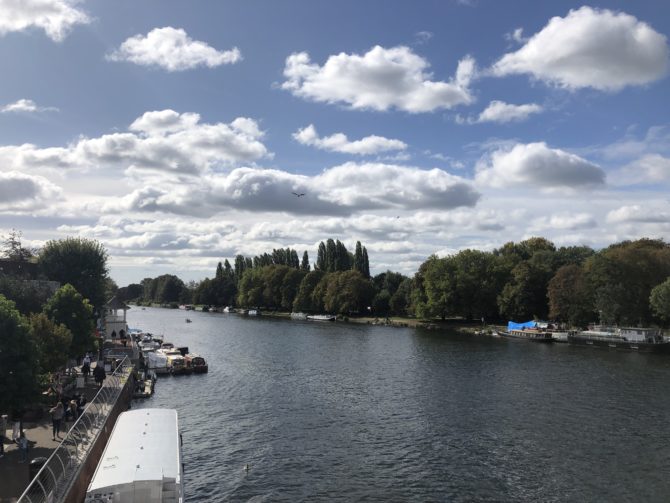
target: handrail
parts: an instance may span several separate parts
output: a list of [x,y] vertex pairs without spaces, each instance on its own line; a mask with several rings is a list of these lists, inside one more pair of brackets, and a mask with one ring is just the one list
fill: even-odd
[[113,408],[132,369],[132,362],[126,355],[110,376],[104,380],[102,386],[77,419],[56,448],[19,498],[17,503],[51,503],[63,501],[73,483],[78,476],[91,448],[95,443],[109,414]]

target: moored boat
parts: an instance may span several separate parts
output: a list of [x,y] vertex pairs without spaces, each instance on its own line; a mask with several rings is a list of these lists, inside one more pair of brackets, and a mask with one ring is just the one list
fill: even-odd
[[193,373],[199,374],[200,373],[208,373],[208,366],[204,358],[197,354],[192,353],[188,353],[185,357],[185,361],[186,367],[191,369]]
[[137,409],[123,412],[119,415],[86,493],[85,503],[116,502],[124,503],[138,501],[153,503],[182,502],[184,498],[182,454],[177,412],[172,409]]
[[545,329],[539,327],[538,322],[532,321],[521,323],[510,322],[508,322],[508,327],[507,331],[498,331],[497,333],[502,337],[521,339],[536,342],[550,343],[554,340],[551,333]]
[[336,316],[334,315],[329,315],[325,314],[323,315],[309,315],[305,318],[308,320],[315,321],[327,321],[332,322],[336,321]]
[[568,343],[583,346],[604,347],[610,349],[635,351],[644,352],[666,352],[670,351],[670,341],[665,341],[661,329],[637,327],[619,327],[596,325],[591,325],[588,330],[578,332],[568,335]]
[[290,314],[290,318],[296,320],[305,320],[307,319],[307,315],[305,313],[299,312],[293,312]]

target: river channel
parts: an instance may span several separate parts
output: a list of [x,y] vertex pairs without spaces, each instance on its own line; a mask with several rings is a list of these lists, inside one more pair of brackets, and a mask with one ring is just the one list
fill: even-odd
[[129,326],[164,335],[166,340],[204,355],[210,366],[209,374],[160,378],[153,398],[134,402],[132,406],[177,408],[182,432],[187,502],[406,501],[670,501],[670,355],[638,354],[556,344],[549,345],[410,329],[338,323],[299,322],[269,318],[134,307],[128,313]]

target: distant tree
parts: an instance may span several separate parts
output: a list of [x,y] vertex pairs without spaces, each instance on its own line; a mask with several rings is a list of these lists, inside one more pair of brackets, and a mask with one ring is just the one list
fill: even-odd
[[234,277],[234,272],[230,263],[227,258],[226,260],[225,258],[224,265],[224,275],[226,278],[233,279]]
[[79,357],[88,351],[95,350],[93,309],[89,302],[70,284],[65,284],[50,298],[44,308],[44,312],[54,323],[66,326],[72,334],[72,341],[69,348],[68,355],[73,358]]
[[670,277],[652,289],[650,296],[650,306],[655,316],[656,316],[665,322],[670,322]]
[[371,281],[367,279],[359,272],[352,270],[335,272],[328,275],[321,281],[326,282],[323,300],[324,309],[328,312],[342,314],[348,314],[367,313],[367,309],[371,304],[374,294],[374,288]]
[[102,244],[97,241],[79,237],[69,237],[65,239],[48,241],[39,253],[38,259],[41,268],[46,277],[62,284],[70,284],[97,309],[101,308],[108,299],[105,299],[108,274],[107,261],[108,255]]
[[0,294],[4,295],[7,299],[11,300],[15,303],[15,307],[24,315],[28,315],[29,313],[40,312],[53,291],[48,287],[19,279],[12,278],[0,275]]
[[280,290],[281,296],[281,308],[285,310],[291,311],[296,297],[303,279],[308,272],[292,268],[285,274]]
[[[326,273],[319,269],[307,273],[301,282],[293,304],[293,311],[298,312],[306,311],[309,312],[317,312],[322,310],[319,306],[315,305],[313,298],[314,291],[325,275]],[[322,305],[322,300],[319,299],[321,303]]]
[[360,241],[356,241],[353,264],[353,269],[363,274],[364,274],[363,254],[362,250],[362,246]]
[[326,259],[326,245],[322,242],[320,242],[318,248],[316,267],[316,269],[324,272],[328,272],[328,265]]
[[310,265],[309,259],[308,252],[305,250],[303,254],[301,265],[300,264],[300,269],[305,272],[309,272],[311,268]]
[[560,267],[548,284],[549,315],[550,319],[569,323],[572,326],[584,326],[592,321],[593,311],[593,299],[590,298],[583,269],[574,263]]
[[390,307],[391,295],[388,290],[382,288],[375,296],[372,302],[372,309],[373,313],[377,316],[387,316],[390,312]]
[[30,327],[30,334],[37,349],[40,371],[44,374],[58,371],[66,366],[69,350],[73,337],[71,332],[68,328],[61,324],[56,324],[44,313],[36,313],[31,315],[29,319]]
[[14,410],[20,410],[32,402],[37,395],[38,371],[37,351],[30,335],[30,327],[26,319],[16,310],[13,302],[0,295],[0,411],[7,412]]
[[143,294],[143,288],[141,284],[132,283],[127,286],[119,288],[117,292],[117,298],[123,302],[140,299]]
[[4,239],[0,256],[1,257],[14,261],[23,262],[27,261],[34,256],[34,250],[22,246],[22,239],[23,235],[21,231],[17,231],[16,229],[12,229]]
[[222,279],[224,276],[224,271],[222,263],[219,261],[217,265],[215,277],[217,279]]
[[333,239],[328,239],[326,242],[326,272],[336,272],[338,263],[336,258],[337,256],[337,245]]
[[393,294],[389,302],[391,313],[401,316],[404,316],[408,314],[408,309],[411,303],[411,296],[412,280],[409,278],[404,278],[402,282],[398,286],[397,290]]
[[444,320],[449,313],[454,311],[454,294],[455,290],[454,271],[454,267],[449,260],[432,255],[425,263],[425,267],[422,273],[422,279],[426,302],[417,306],[418,309],[417,316],[424,318],[440,317]]
[[370,271],[368,254],[367,250],[364,246],[362,251],[363,259],[363,266],[362,275],[366,278],[370,278]]

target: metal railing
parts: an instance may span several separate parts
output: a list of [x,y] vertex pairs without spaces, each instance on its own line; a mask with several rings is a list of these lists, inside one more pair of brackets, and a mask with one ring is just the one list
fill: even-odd
[[71,486],[78,476],[91,448],[95,443],[127,380],[132,370],[132,363],[126,356],[111,375],[107,376],[98,392],[75,422],[40,470],[34,477],[19,499],[18,503],[55,503],[63,500]]

